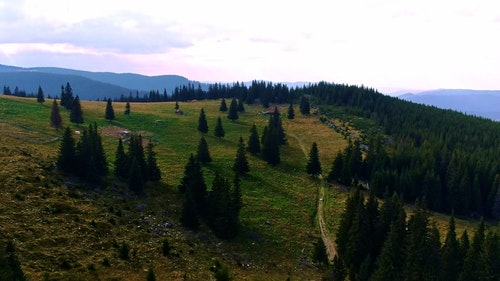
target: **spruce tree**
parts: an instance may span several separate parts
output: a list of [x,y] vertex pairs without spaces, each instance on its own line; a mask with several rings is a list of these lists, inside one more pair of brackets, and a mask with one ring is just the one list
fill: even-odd
[[204,109],[202,108],[200,112],[200,113],[198,121],[198,131],[204,134],[206,134],[208,131],[208,125]]
[[267,127],[269,128],[265,134],[263,135],[265,136],[263,140],[262,151],[262,158],[270,164],[274,166],[278,165],[281,161],[280,154],[279,137],[277,131],[272,129],[274,127]]
[[130,161],[128,177],[128,182],[130,190],[134,191],[137,194],[143,194],[145,185],[145,181],[143,177],[139,163],[135,156],[132,156],[132,158]]
[[327,180],[328,182],[332,182],[337,181],[335,182],[340,182],[342,174],[343,166],[343,161],[344,157],[340,151],[338,151],[333,161],[331,170],[329,174],[328,175]]
[[179,105],[177,100],[175,103],[174,109],[178,110],[179,109]]
[[225,99],[226,98],[222,98],[221,103],[219,109],[219,111],[223,112],[227,112],[228,110],[227,105]]
[[54,98],[51,110],[51,114],[50,118],[51,122],[51,126],[57,129],[57,130],[61,128],[62,128],[62,116],[61,118],[59,107],[57,102],[55,98]]
[[105,111],[105,119],[109,121],[115,120],[115,115],[114,110],[112,104],[112,100],[109,98],[108,98]]
[[243,103],[243,99],[238,99],[238,104],[237,108],[238,112],[242,112],[241,113],[245,111],[245,108]]
[[317,176],[321,175],[322,170],[321,165],[319,159],[319,154],[317,144],[316,142],[313,142],[309,155],[309,157],[308,161],[306,165],[306,170],[307,174],[309,174],[313,176]]
[[79,96],[78,95],[73,99],[70,114],[70,122],[78,124],[80,124],[84,123],[83,113],[80,102]]
[[37,96],[37,102],[40,103],[44,103],[45,101],[44,94],[41,86],[39,86]]
[[289,108],[288,106],[287,117],[289,119],[294,119],[295,115],[294,107],[292,103],[290,103]]
[[300,111],[302,115],[309,115],[310,113],[310,106],[309,99],[304,96],[301,97],[300,107]]
[[153,148],[153,144],[150,140],[147,146],[147,150],[146,171],[146,179],[149,181],[159,181],[161,178],[161,172],[157,164],[155,151],[154,153]]
[[193,154],[191,154],[189,159],[184,169],[184,173],[180,183],[178,187],[179,193],[184,194],[189,184],[191,178],[193,174],[196,170],[201,168],[195,166],[199,166],[199,164]]
[[249,139],[247,144],[247,148],[250,153],[255,154],[260,153],[260,141],[257,129],[255,124],[253,124],[252,129],[251,127]]
[[233,98],[230,104],[228,115],[228,118],[233,121],[237,120],[239,116],[238,115],[238,107],[237,100],[234,98]]
[[[194,205],[199,214],[206,214],[207,210],[207,188],[204,179],[201,165],[192,153],[185,168],[183,177],[179,186],[179,191],[184,194],[185,202],[190,204],[189,200],[193,200]],[[190,196],[191,198],[187,198]]]
[[59,151],[59,155],[57,161],[57,165],[60,170],[67,174],[70,174],[76,171],[76,166],[77,162],[76,161],[75,142],[72,135],[72,131],[70,127],[66,127],[63,136]]
[[454,214],[451,215],[448,227],[448,231],[445,238],[443,245],[441,249],[442,257],[442,265],[441,280],[446,281],[454,281],[458,279],[458,275],[460,272],[461,266],[463,259],[460,254],[460,246],[456,236],[455,223]]
[[76,151],[78,167],[78,175],[90,182],[96,183],[96,182],[100,181],[101,177],[106,175],[108,171],[106,158],[101,138],[98,131],[96,124],[90,124],[88,128],[83,130],[79,142],[78,142]]
[[217,119],[217,121],[216,125],[214,129],[214,135],[219,139],[225,136],[225,134],[224,130],[222,126],[222,121],[220,115]]
[[61,86],[61,106],[62,106],[70,111],[74,97],[73,96],[73,91],[68,81],[65,87]]
[[128,177],[127,162],[127,156],[124,149],[122,138],[119,138],[118,143],[118,144],[115,156],[114,167],[114,174],[118,177],[124,179]]
[[242,137],[240,137],[239,140],[236,156],[235,162],[233,166],[233,169],[236,173],[241,174],[245,174],[249,172],[249,165],[248,161],[246,157],[246,151],[244,141]]
[[128,116],[130,116],[131,108],[130,103],[128,100],[126,103],[124,114]]
[[200,163],[204,164],[208,163],[212,161],[212,159],[210,156],[209,150],[208,148],[208,144],[204,136],[202,136],[199,142],[197,150],[197,159]]

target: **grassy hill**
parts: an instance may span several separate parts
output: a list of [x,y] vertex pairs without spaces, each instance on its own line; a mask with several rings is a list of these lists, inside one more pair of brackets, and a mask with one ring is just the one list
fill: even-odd
[[[9,240],[14,242],[23,270],[30,280],[41,280],[47,276],[52,280],[145,280],[147,268],[153,268],[158,280],[214,280],[210,267],[218,260],[228,267],[231,276],[239,280],[320,280],[325,270],[316,268],[311,261],[311,253],[320,234],[316,218],[318,199],[324,202],[325,217],[330,233],[334,235],[347,193],[342,189],[330,187],[324,189],[324,198],[319,198],[322,182],[305,174],[305,165],[311,144],[317,142],[324,173],[329,172],[334,155],[347,145],[345,138],[319,121],[316,116],[302,116],[298,114],[294,120],[282,119],[289,143],[281,149],[282,163],[276,167],[269,166],[259,158],[248,154],[251,172],[242,178],[243,206],[240,219],[242,227],[237,238],[231,241],[218,240],[206,227],[197,232],[186,231],[179,222],[182,200],[176,189],[190,154],[195,153],[201,134],[196,130],[200,109],[205,108],[210,131],[206,136],[213,162],[204,167],[205,180],[210,188],[214,172],[218,171],[227,177],[231,177],[239,136],[248,139],[251,126],[256,123],[260,134],[269,117],[259,113],[264,110],[259,105],[249,106],[236,122],[231,122],[218,109],[221,101],[202,101],[179,103],[184,115],[176,115],[173,103],[131,104],[131,116],[124,116],[125,103],[113,103],[117,120],[110,122],[104,120],[105,102],[81,102],[86,124],[77,127],[69,122],[69,112],[62,111],[64,125],[79,130],[96,121],[100,129],[109,166],[111,171],[120,131],[129,130],[153,141],[163,179],[160,184],[147,186],[145,197],[137,197],[128,191],[125,184],[113,180],[110,175],[104,186],[86,186],[73,179],[63,178],[53,169],[62,133],[50,127],[50,103],[39,104],[33,99],[0,96],[0,222],[0,239],[2,246]],[[222,117],[226,135],[222,140],[212,136],[218,115]],[[119,259],[119,248],[124,243],[130,246],[130,260]],[[474,227],[476,222],[458,220],[457,232]],[[172,248],[170,255],[163,256],[160,248],[165,238]],[[439,215],[436,220],[444,227],[449,218]],[[277,106],[285,113],[288,105]]]

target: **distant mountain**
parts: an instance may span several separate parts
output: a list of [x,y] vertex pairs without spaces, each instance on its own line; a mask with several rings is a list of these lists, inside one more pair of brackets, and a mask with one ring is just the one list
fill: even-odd
[[128,96],[131,92],[135,97],[136,91],[142,95],[152,90],[159,90],[161,94],[165,89],[170,95],[176,87],[190,84],[195,85],[201,84],[202,88],[206,89],[207,85],[176,75],[147,76],[143,75],[128,73],[94,72],[62,68],[50,67],[43,67],[23,68],[14,66],[0,65],[0,86],[9,86],[13,92],[16,85],[20,90],[24,90],[28,93],[36,93],[39,85],[47,95],[55,96],[60,94],[60,87],[68,82],[71,84],[75,94],[78,94],[81,99],[90,100],[101,99],[105,97],[113,98],[120,97],[121,95]]
[[398,96],[399,98],[417,103],[435,106],[439,108],[456,110],[470,115],[474,115],[492,119],[500,122],[500,90],[478,90],[456,89],[440,89],[413,93],[409,93]]

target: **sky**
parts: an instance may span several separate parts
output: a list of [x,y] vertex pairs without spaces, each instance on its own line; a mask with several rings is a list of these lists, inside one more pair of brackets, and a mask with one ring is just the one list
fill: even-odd
[[360,85],[376,88],[384,92],[400,89],[435,89],[439,88],[500,89],[500,2],[496,0],[328,0],[289,1],[273,0],[178,0],[174,1],[84,0],[0,0],[0,64],[26,67],[49,66],[86,70],[151,75],[176,74],[200,82],[227,82],[259,80],[278,82],[322,81]]

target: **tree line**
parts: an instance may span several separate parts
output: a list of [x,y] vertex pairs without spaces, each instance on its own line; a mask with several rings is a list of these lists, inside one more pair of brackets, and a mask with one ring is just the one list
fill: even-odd
[[401,199],[398,195],[387,196],[381,205],[371,192],[367,199],[359,189],[355,189],[348,198],[345,210],[342,214],[336,238],[337,250],[338,255],[334,258],[329,279],[334,280],[370,280],[374,281],[409,280],[498,280],[499,276],[500,262],[498,258],[500,251],[500,240],[497,232],[488,231],[484,219],[480,222],[473,235],[464,230],[460,235],[456,233],[455,218],[451,215],[444,239],[440,238],[440,233],[435,223],[431,220],[424,201],[417,200],[412,213],[408,218]]

